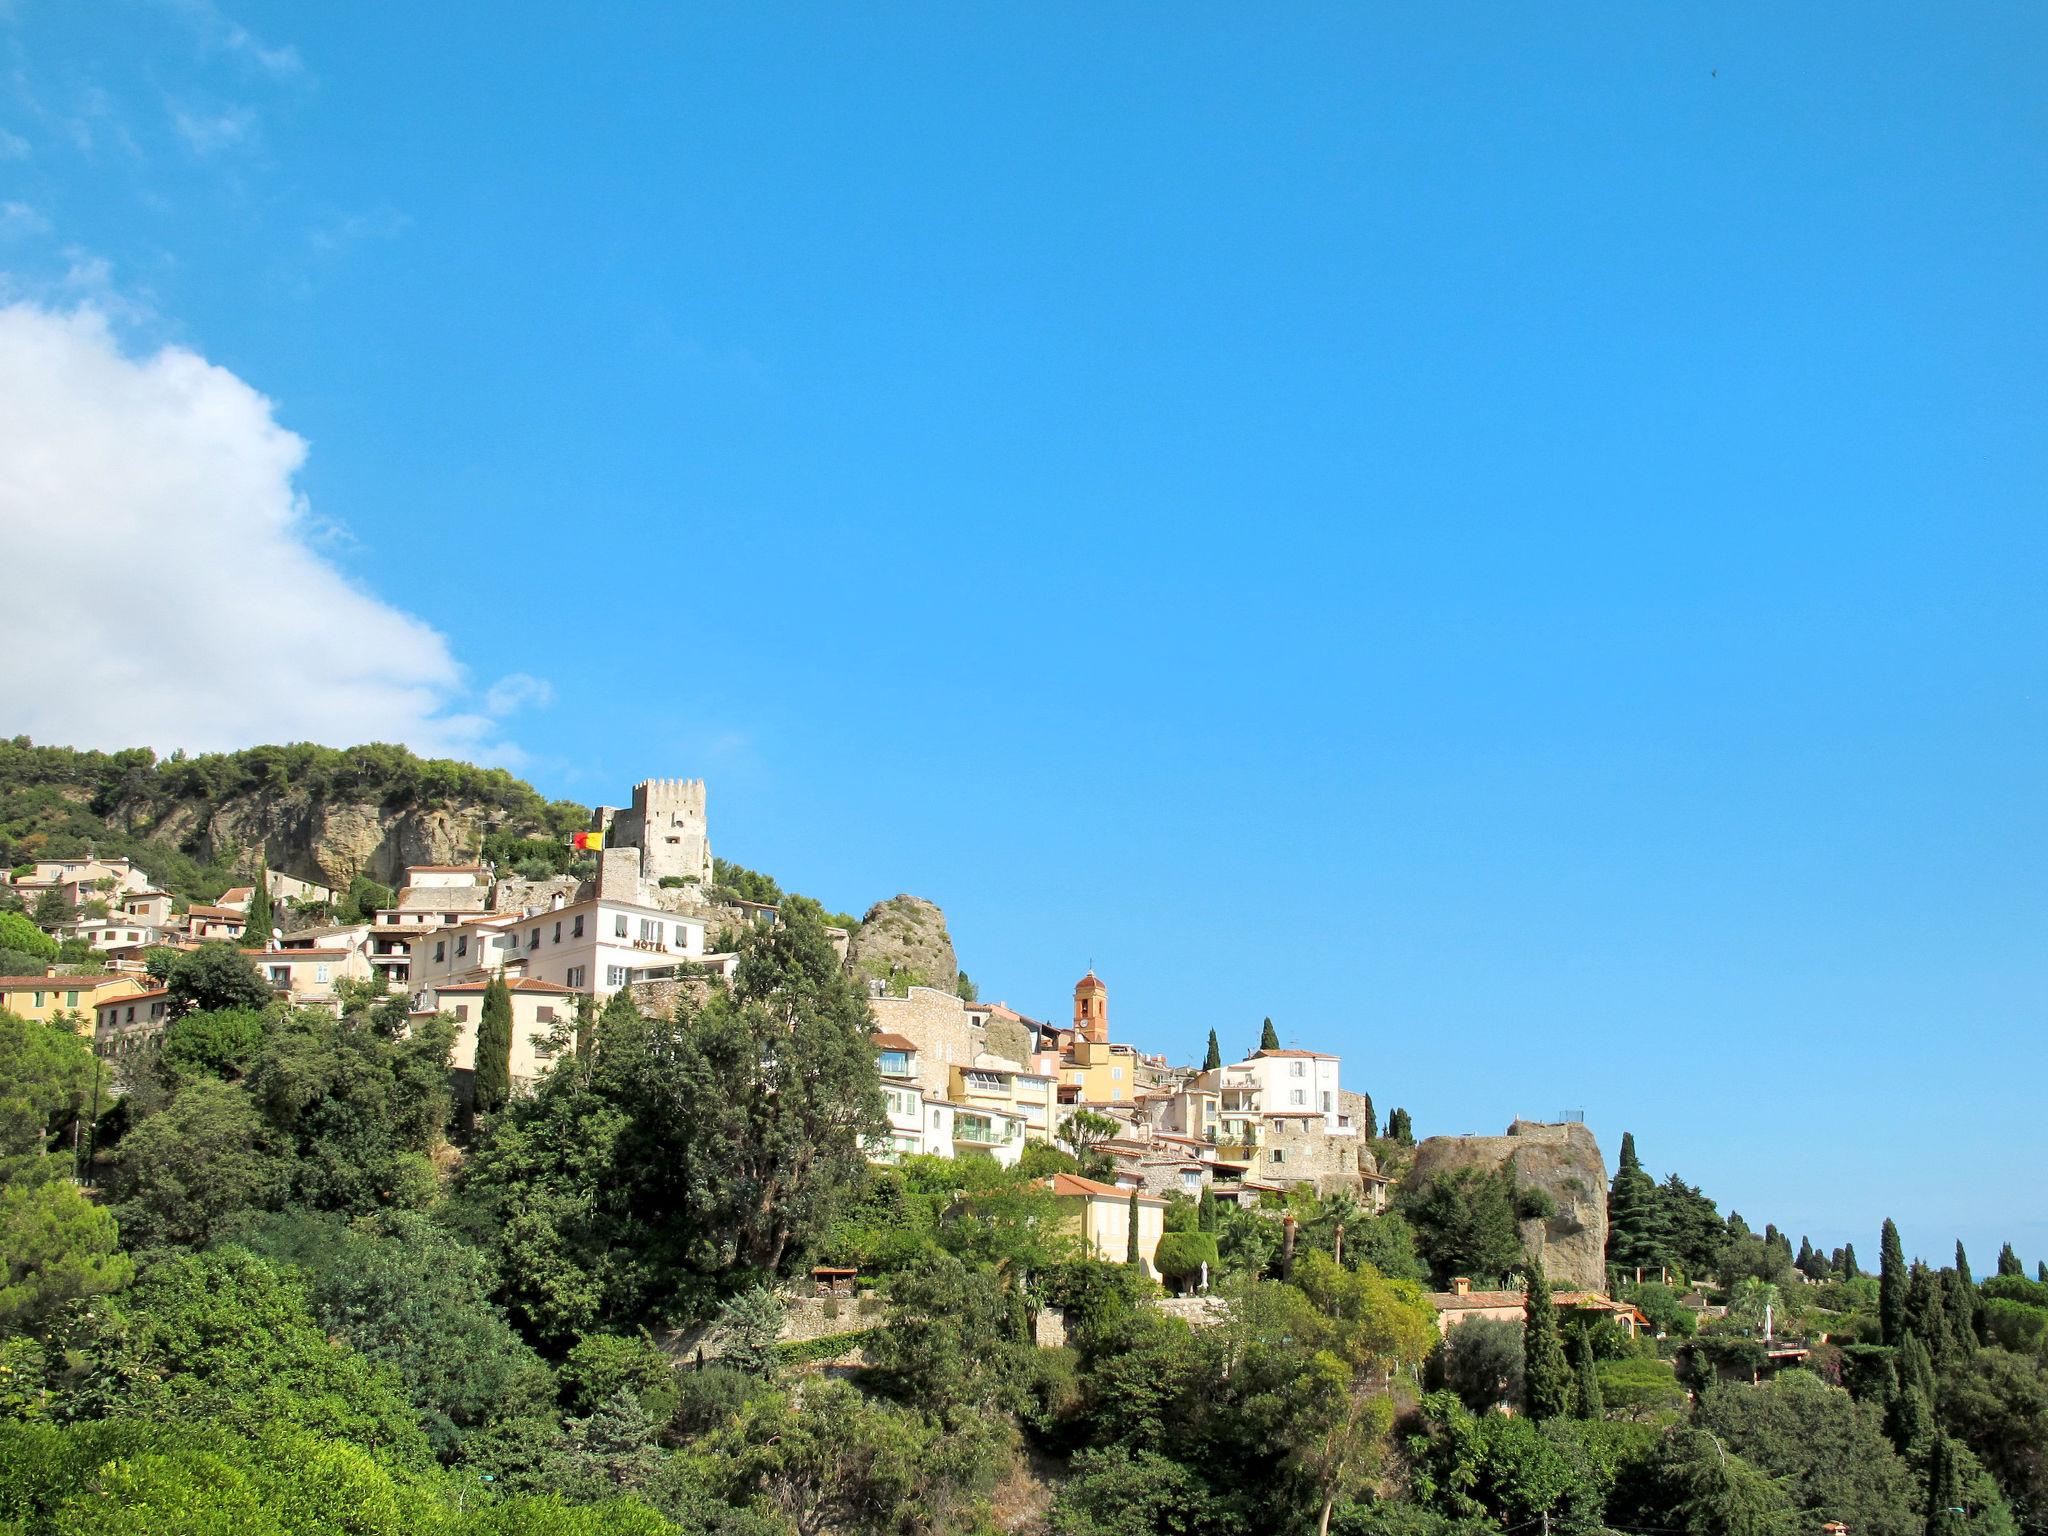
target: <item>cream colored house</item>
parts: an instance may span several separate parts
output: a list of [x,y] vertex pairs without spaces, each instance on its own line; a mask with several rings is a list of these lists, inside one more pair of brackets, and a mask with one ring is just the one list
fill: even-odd
[[296,1005],[337,1005],[337,984],[343,980],[364,981],[372,979],[372,968],[361,949],[334,947],[242,951],[272,988]]
[[[549,1070],[556,1058],[551,1043],[560,1030],[572,1039],[578,994],[565,987],[526,977],[506,978],[512,1013],[512,1029],[509,1074],[515,1086],[530,1086]],[[473,1071],[486,981],[447,983],[424,991],[423,1004],[412,1011],[416,1019],[445,1013],[457,1026],[451,1064],[456,1070]]]
[[186,912],[186,930],[189,937],[195,941],[232,940],[242,938],[246,929],[246,911],[215,905],[194,905]]
[[94,951],[103,954],[141,950],[167,942],[171,936],[170,931],[144,919],[122,914],[101,918],[83,917],[63,926],[61,930],[66,936],[85,940]]
[[128,1045],[160,1033],[168,1021],[168,992],[160,987],[102,998],[95,1006],[95,1039],[97,1048],[108,1054],[115,1054]]
[[166,892],[152,889],[125,894],[113,909],[126,916],[132,917],[160,928],[169,927],[172,911],[172,897]]
[[[1129,1254],[1132,1189],[1060,1172],[1050,1180],[1053,1192],[1069,1205],[1068,1227],[1079,1235],[1091,1256],[1110,1262],[1126,1262]],[[1140,1194],[1136,1199],[1139,1256],[1149,1276],[1159,1278],[1154,1258],[1161,1237],[1166,1203],[1163,1198]]]

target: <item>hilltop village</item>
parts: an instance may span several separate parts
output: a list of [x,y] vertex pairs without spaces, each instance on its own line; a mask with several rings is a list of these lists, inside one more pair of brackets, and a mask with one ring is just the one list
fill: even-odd
[[[1514,1119],[1500,1136],[1424,1136],[1325,1040],[1284,1040],[1269,1019],[1181,1064],[1121,1032],[1109,981],[1090,966],[1046,1017],[984,997],[960,969],[938,907],[907,894],[843,915],[714,855],[703,780],[646,780],[619,807],[548,804],[509,776],[382,749],[273,748],[158,764],[149,753],[73,754],[0,743],[0,1258],[0,1520],[34,1533],[126,1529],[475,1536],[1263,1536],[1512,1536],[1533,1530],[2033,1536],[2047,1532],[2048,1276],[2005,1248],[1992,1275],[1909,1262],[1891,1222],[1878,1235],[1879,1271],[1728,1211],[1674,1173],[1653,1179],[1627,1135],[1611,1170],[1584,1123]],[[108,1487],[135,1521],[94,1524]]]
[[[283,1004],[338,1010],[351,987],[405,995],[412,1021],[444,1016],[455,1025],[452,1065],[460,1083],[474,1074],[484,993],[495,978],[505,982],[511,1008],[509,1082],[526,1091],[547,1071],[579,1004],[623,993],[651,1013],[734,976],[744,932],[778,922],[779,907],[717,888],[704,780],[641,781],[624,807],[599,806],[576,843],[595,860],[591,873],[535,879],[501,874],[487,862],[409,865],[389,904],[350,922],[298,922],[293,914],[331,910],[338,893],[314,879],[271,868],[209,903],[178,903],[127,858],[37,858],[7,877],[23,909],[65,911],[51,931],[102,959],[103,975],[0,977],[0,1005],[33,1019],[82,1012],[99,1052],[116,1067],[155,1042],[172,1015],[172,994],[149,973],[149,956],[233,943]],[[1121,1260],[1135,1218],[1138,1256],[1152,1274],[1168,1194],[1246,1202],[1297,1188],[1352,1197],[1368,1214],[1385,1210],[1391,1182],[1374,1149],[1379,1129],[1371,1096],[1344,1086],[1338,1054],[1268,1041],[1238,1060],[1179,1066],[1113,1036],[1108,984],[1091,970],[1073,986],[1071,1017],[1055,1022],[908,979],[896,965],[886,974],[863,973],[889,1126],[872,1157],[985,1155],[1010,1168],[1031,1143],[1085,1150],[1105,1178],[1063,1175],[1060,1190],[1083,1206],[1090,1247]],[[1588,1252],[1552,1251],[1550,1279],[1589,1292],[1603,1287],[1604,1167],[1585,1132],[1518,1123],[1515,1134],[1577,1141],[1590,1151],[1572,1229],[1596,1234]],[[840,961],[850,964],[847,928],[826,927]]]

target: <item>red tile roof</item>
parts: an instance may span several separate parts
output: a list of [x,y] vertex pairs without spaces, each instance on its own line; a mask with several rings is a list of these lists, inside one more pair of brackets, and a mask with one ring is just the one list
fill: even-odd
[[[1130,1198],[1132,1191],[1121,1186],[1062,1172],[1052,1176],[1052,1187],[1055,1195],[1082,1196],[1108,1196],[1125,1200]],[[1139,1199],[1140,1204],[1165,1205],[1164,1199],[1140,1194]]]
[[[536,978],[514,977],[506,980],[508,990],[513,992],[555,995],[576,995],[573,989]],[[436,994],[449,992],[470,993],[480,993],[486,990],[489,982],[464,982],[434,986]]]
[[871,1036],[871,1042],[877,1049],[914,1051],[918,1049],[914,1042],[898,1034],[886,1032],[877,1032]]

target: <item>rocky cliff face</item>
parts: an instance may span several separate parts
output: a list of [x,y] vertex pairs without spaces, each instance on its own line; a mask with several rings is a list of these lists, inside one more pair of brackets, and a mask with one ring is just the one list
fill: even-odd
[[1509,1167],[1517,1189],[1536,1188],[1548,1195],[1556,1210],[1552,1216],[1521,1221],[1521,1234],[1525,1249],[1541,1258],[1546,1278],[1556,1288],[1604,1290],[1608,1173],[1595,1137],[1585,1125],[1516,1121],[1502,1137],[1445,1136],[1426,1139],[1416,1149],[1414,1163],[1404,1185],[1417,1188],[1443,1173],[1465,1166],[1487,1172]]
[[924,985],[950,992],[956,989],[958,973],[956,956],[942,910],[933,903],[906,893],[871,906],[850,941],[850,959],[856,970],[884,981],[892,992],[900,993],[907,984]]
[[325,801],[289,794],[277,797],[236,797],[217,803],[180,800],[150,822],[155,807],[118,806],[110,820],[121,819],[154,841],[171,843],[207,863],[231,850],[237,868],[251,875],[263,865],[344,891],[358,873],[385,885],[399,884],[407,865],[464,863],[476,860],[486,834],[504,823],[503,815],[474,808],[396,809],[355,801]]

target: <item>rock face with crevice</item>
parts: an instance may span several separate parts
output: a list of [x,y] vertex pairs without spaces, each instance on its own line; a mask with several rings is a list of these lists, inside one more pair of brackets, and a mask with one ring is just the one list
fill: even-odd
[[851,939],[848,957],[857,972],[882,982],[890,993],[901,995],[909,985],[922,985],[949,992],[957,988],[958,964],[943,912],[933,903],[906,893],[875,904],[868,910]]
[[1439,1136],[1419,1143],[1403,1189],[1419,1189],[1438,1176],[1463,1167],[1485,1172],[1508,1168],[1517,1190],[1536,1189],[1548,1196],[1554,1208],[1552,1215],[1521,1220],[1520,1231],[1525,1250],[1541,1258],[1546,1279],[1555,1288],[1604,1290],[1608,1179],[1604,1160],[1593,1133],[1581,1123],[1556,1124],[1516,1120],[1502,1136]]

